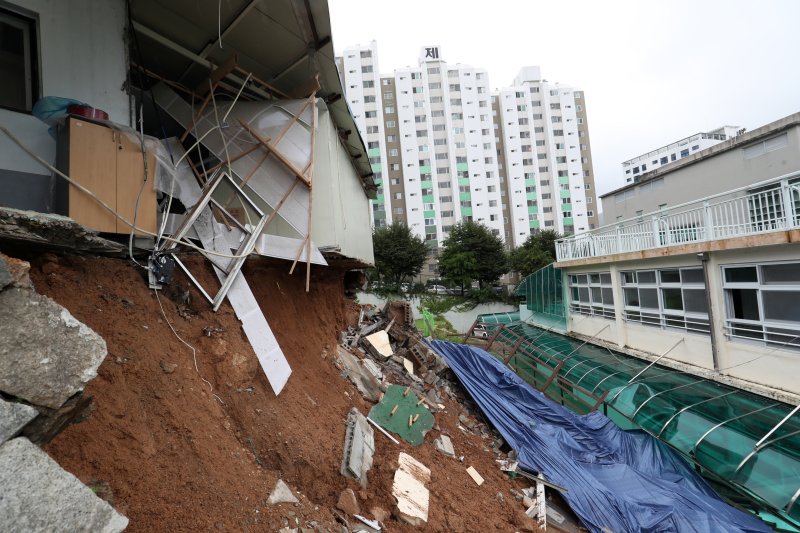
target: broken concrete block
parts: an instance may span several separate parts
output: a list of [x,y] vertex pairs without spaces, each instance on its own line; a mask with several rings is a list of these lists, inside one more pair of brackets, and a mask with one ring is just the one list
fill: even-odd
[[0,291],[9,285],[21,287],[31,287],[31,282],[29,277],[30,265],[28,262],[7,256],[0,252]]
[[483,484],[484,480],[474,467],[470,466],[467,470],[467,472],[474,481],[479,486]]
[[340,361],[348,379],[353,383],[365,399],[373,402],[377,402],[381,394],[380,383],[366,367],[362,365],[362,361],[343,347],[338,346],[338,357]]
[[381,330],[366,337],[365,336],[365,341],[368,348],[376,357],[387,358],[394,354],[391,347],[389,337],[386,331]]
[[414,526],[420,526],[428,522],[429,492],[425,485],[430,481],[431,471],[424,465],[405,453],[401,452],[398,459],[399,467],[395,473],[392,490],[393,495],[397,501],[396,509],[398,518],[405,522]]
[[371,375],[379,382],[383,377],[383,373],[379,365],[374,361],[370,359],[361,360],[361,364],[367,372]]
[[0,292],[0,390],[34,404],[57,409],[69,398],[83,389],[88,382],[96,376],[97,369],[107,354],[106,343],[102,338],[84,324],[75,319],[67,310],[48,298],[29,289],[13,287]]
[[443,402],[436,390],[432,388],[426,394],[426,398],[429,404],[433,405],[437,405]]
[[358,479],[363,487],[367,487],[367,473],[371,467],[375,450],[374,437],[374,431],[366,419],[355,407],[349,411],[345,438],[343,459],[340,473],[345,476]]
[[350,516],[360,514],[360,507],[354,491],[348,488],[341,492],[337,503],[335,507]]
[[24,404],[8,402],[0,399],[0,444],[15,436],[20,430],[38,414],[37,410],[30,406]]
[[74,476],[64,470],[44,452],[25,438],[18,438],[6,442],[0,448],[0,484],[3,488],[0,500],[0,514],[3,531],[89,531],[107,533],[122,532],[128,525],[128,520],[107,503],[98,497]]
[[290,488],[283,480],[279,479],[276,484],[276,485],[268,499],[268,503],[272,505],[283,503],[298,503],[299,501]]
[[435,448],[446,455],[451,457],[455,457],[453,445],[451,439],[446,435],[440,435],[434,442]]
[[115,255],[119,257],[127,257],[127,244],[121,244],[99,237],[96,231],[87,228],[65,216],[0,207],[0,232],[6,241],[21,241],[34,244],[44,245],[49,249],[58,249],[74,253],[82,251],[97,255]]
[[381,507],[371,507],[370,511],[375,520],[379,522],[379,523],[384,522],[390,517],[390,513],[385,509]]

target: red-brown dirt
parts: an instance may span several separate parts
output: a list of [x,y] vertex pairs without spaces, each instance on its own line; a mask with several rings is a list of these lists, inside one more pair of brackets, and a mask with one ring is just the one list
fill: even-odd
[[[161,314],[154,292],[148,289],[143,272],[127,261],[103,258],[45,256],[34,258],[31,276],[38,291],[54,299],[106,339],[109,354],[85,392],[94,397],[95,409],[87,420],[67,428],[44,448],[53,458],[87,484],[110,489],[114,506],[131,519],[128,531],[277,531],[288,522],[292,528],[315,520],[321,530],[337,531],[334,510],[340,491],[349,487],[357,492],[362,513],[371,518],[373,506],[392,511],[391,485],[399,451],[406,451],[431,469],[429,524],[416,529],[389,518],[385,523],[386,531],[515,531],[530,523],[508,490],[514,485],[499,470],[488,439],[457,429],[461,407],[445,398],[446,410],[435,415],[439,429],[450,436],[463,463],[438,453],[431,444],[440,432],[431,430],[422,446],[396,445],[376,431],[376,451],[367,490],[339,474],[347,412],[353,405],[366,414],[371,406],[338,372],[333,362],[339,332],[358,317],[358,306],[343,297],[343,270],[313,267],[311,293],[305,293],[303,274],[288,275],[286,263],[258,259],[249,261],[244,272],[294,372],[284,390],[275,397],[233,312],[226,302],[216,314],[181,275],[160,296],[166,315],[179,334],[196,349],[197,373],[191,351],[175,337]],[[300,504],[268,505],[266,501],[278,477],[302,495]],[[217,287],[209,265],[196,258],[188,262],[204,286]],[[465,471],[473,465],[486,480],[479,488]],[[188,306],[181,298],[187,289],[190,296]]]

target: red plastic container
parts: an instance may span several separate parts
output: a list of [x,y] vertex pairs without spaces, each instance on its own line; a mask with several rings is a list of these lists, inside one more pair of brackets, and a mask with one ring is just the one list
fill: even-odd
[[109,116],[105,111],[84,105],[72,104],[67,107],[67,111],[69,114],[76,115],[91,119],[102,120],[109,120]]

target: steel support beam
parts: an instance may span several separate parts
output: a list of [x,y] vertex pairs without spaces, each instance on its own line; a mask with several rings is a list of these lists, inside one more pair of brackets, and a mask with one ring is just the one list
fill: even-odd
[[705,399],[690,405],[684,407],[672,415],[663,425],[661,429],[657,435],[656,434],[657,438],[661,438],[661,435],[674,419],[681,414],[689,409],[710,401],[716,400],[736,393],[739,391],[734,390],[728,392],[724,394]]

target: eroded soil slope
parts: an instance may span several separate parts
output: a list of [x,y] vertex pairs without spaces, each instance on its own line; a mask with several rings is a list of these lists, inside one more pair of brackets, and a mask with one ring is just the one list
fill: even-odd
[[[303,275],[288,276],[288,264],[261,259],[249,261],[244,272],[294,372],[280,397],[275,397],[228,303],[216,314],[181,275],[160,296],[165,313],[181,337],[196,349],[196,369],[192,351],[175,336],[164,319],[153,291],[148,289],[143,272],[122,259],[34,256],[31,275],[38,291],[55,299],[107,340],[109,354],[85,392],[94,397],[95,408],[88,419],[65,430],[45,448],[61,465],[95,488],[130,519],[130,532],[177,531],[276,531],[287,523],[336,532],[335,506],[341,490],[352,487],[359,496],[362,514],[371,517],[374,506],[392,511],[391,483],[399,450],[406,451],[432,469],[430,516],[426,531],[516,531],[527,525],[520,504],[509,495],[510,482],[498,469],[487,439],[457,429],[460,407],[447,398],[447,409],[435,415],[440,430],[451,436],[461,461],[443,456],[431,444],[440,432],[431,430],[422,446],[395,445],[377,432],[375,459],[367,490],[339,474],[347,410],[354,406],[366,414],[371,405],[340,375],[334,363],[338,332],[358,318],[358,306],[343,297],[343,271],[330,268],[313,269],[311,293],[305,293]],[[267,505],[266,499],[279,477],[302,495],[300,504]],[[208,264],[196,259],[188,261],[206,287],[217,289]],[[472,464],[487,480],[480,488],[464,472]],[[415,531],[391,518],[385,522],[388,531]]]

